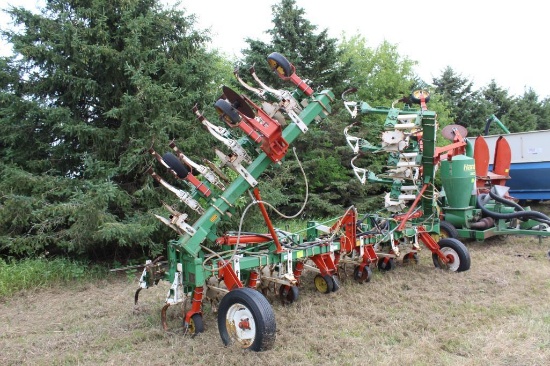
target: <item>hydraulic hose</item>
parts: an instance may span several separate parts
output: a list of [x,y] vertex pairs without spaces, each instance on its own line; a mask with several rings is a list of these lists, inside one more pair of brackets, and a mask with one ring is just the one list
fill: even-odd
[[495,219],[502,219],[525,218],[530,218],[536,221],[543,223],[550,224],[550,217],[549,217],[542,213],[537,211],[524,211],[509,213],[499,213],[486,209],[483,201],[488,194],[481,194],[477,196],[477,203],[482,212],[487,216],[491,217]]
[[524,208],[515,202],[511,201],[499,196],[491,191],[489,191],[489,193],[490,197],[497,201],[506,205],[509,206],[516,208],[516,211],[525,211]]

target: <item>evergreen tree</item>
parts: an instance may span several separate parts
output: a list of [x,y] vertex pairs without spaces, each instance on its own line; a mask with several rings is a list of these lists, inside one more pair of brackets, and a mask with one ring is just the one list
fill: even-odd
[[455,72],[449,65],[443,72],[440,78],[434,78],[433,83],[436,87],[435,91],[440,95],[447,105],[449,109],[450,117],[454,124],[458,124],[467,128],[469,137],[482,134],[487,117],[492,114],[490,103],[484,99],[480,92],[473,89],[473,83]]
[[[247,38],[248,48],[243,50],[244,59],[243,65],[264,65],[265,57],[272,52],[280,52],[298,68],[301,78],[310,80],[310,85],[316,90],[331,89],[338,93],[342,93],[341,87],[348,66],[340,63],[340,53],[337,45],[338,39],[328,37],[328,30],[324,29],[317,33],[317,26],[312,24],[306,17],[305,10],[297,6],[296,0],[283,0],[272,6],[273,17],[272,22],[274,26],[265,32],[271,37],[270,43]],[[282,86],[280,79],[262,68],[256,71],[261,79],[271,84]]]
[[13,45],[14,55],[0,59],[0,177],[0,253],[12,255],[30,255],[42,252],[124,256],[126,251],[141,250],[159,254],[170,234],[148,211],[160,203],[158,191],[144,170],[155,161],[145,151],[154,142],[156,149],[166,149],[170,140],[177,139],[185,150],[196,150],[210,143],[205,133],[194,133],[201,128],[191,110],[198,101],[210,106],[219,94],[218,87],[230,73],[230,66],[215,53],[206,51],[209,33],[195,30],[194,17],[175,9],[165,9],[158,0],[49,0],[40,14],[12,6],[8,11],[16,26],[15,30],[3,30],[2,35]]
[[543,116],[543,110],[541,105],[538,100],[538,96],[533,89],[529,89],[524,92],[524,95],[515,99],[509,111],[504,117],[504,123],[512,133],[517,132],[532,131],[538,129],[543,122],[544,121],[539,122],[540,116]]
[[[342,93],[348,73],[348,65],[344,62],[336,40],[329,37],[326,29],[317,33],[317,27],[308,21],[304,10],[298,7],[295,0],[282,0],[273,7],[273,27],[266,32],[272,37],[269,43],[247,38],[248,48],[243,50],[244,57],[239,63],[245,67],[252,65],[265,65],[266,55],[275,52],[281,53],[296,67],[297,73],[303,79],[316,91],[330,89],[337,95]],[[305,212],[305,216],[317,218],[336,214],[342,212],[342,206],[351,204],[348,200],[342,198],[341,191],[345,191],[352,174],[342,163],[342,155],[339,149],[345,149],[346,144],[343,134],[343,127],[334,114],[319,125],[311,125],[307,135],[294,143],[299,157],[306,171],[309,187],[309,203]],[[261,184],[266,199],[289,213],[294,213],[302,206],[305,195],[305,187],[298,163],[290,156],[285,163],[285,168],[274,167],[267,172],[270,179]],[[291,84],[282,81],[265,67],[255,67],[257,75],[267,84],[277,88],[293,88]],[[331,105],[335,112],[344,106],[336,100]],[[253,84],[247,77],[246,73],[242,73],[243,78]]]
[[482,88],[482,92],[484,99],[488,101],[492,105],[495,116],[502,116],[508,113],[513,103],[513,99],[509,95],[508,91],[502,88],[497,85],[495,80],[493,80],[484,88]]
[[550,98],[545,98],[541,103],[541,108],[538,123],[536,128],[539,130],[546,130],[550,129]]

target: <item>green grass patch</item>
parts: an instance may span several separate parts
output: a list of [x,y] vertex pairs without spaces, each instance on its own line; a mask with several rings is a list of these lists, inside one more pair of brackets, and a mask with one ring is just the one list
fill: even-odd
[[6,261],[0,258],[0,298],[12,295],[19,291],[24,290],[49,287],[53,285],[74,282],[81,282],[106,277],[108,273],[105,268],[95,265],[91,266],[86,263],[62,258],[48,259],[41,258],[35,259],[26,259],[15,261]]

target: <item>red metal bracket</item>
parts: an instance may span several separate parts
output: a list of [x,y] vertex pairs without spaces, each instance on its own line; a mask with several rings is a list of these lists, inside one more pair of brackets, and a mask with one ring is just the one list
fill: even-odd
[[194,314],[201,314],[202,316],[202,309],[203,291],[203,287],[196,287],[194,291],[194,293],[190,310],[186,313],[185,317],[185,321],[184,325],[187,327],[189,325],[191,318]]
[[419,225],[417,228],[418,237],[423,243],[431,252],[435,254],[445,263],[452,263],[453,258],[452,256],[446,257],[440,249],[439,245],[431,235],[427,232],[423,226]]
[[313,93],[313,89],[298,76],[295,72],[295,66],[292,64],[290,64],[292,74],[288,77],[278,73],[276,74],[283,80],[289,80],[308,97],[312,95]]
[[268,234],[262,235],[247,234],[238,236],[236,235],[228,235],[226,234],[216,239],[216,245],[233,245],[237,244],[237,238],[239,239],[238,242],[240,244],[258,244],[268,242],[272,240]]
[[331,231],[335,231],[342,227],[343,227],[345,232],[343,236],[340,237],[340,251],[351,252],[356,246],[356,209],[349,209],[342,218],[335,223],[331,228]]
[[211,193],[210,189],[200,181],[191,173],[189,173],[186,177],[185,179],[200,191],[205,197],[209,197]]
[[224,281],[226,286],[230,291],[236,288],[242,288],[243,286],[242,282],[239,279],[236,273],[230,263],[226,261],[219,261],[218,264],[219,269],[218,270],[218,278]]
[[322,276],[327,275],[327,274],[332,275],[336,273],[337,271],[336,265],[331,257],[330,253],[325,253],[321,254],[318,254],[311,257],[310,258],[315,264],[318,269],[319,269]]
[[443,147],[436,147],[434,155],[434,163],[438,163],[442,159],[451,160],[453,156],[465,154],[465,149],[467,144],[465,139],[456,128],[452,130],[454,131],[453,143]]
[[363,268],[371,263],[375,262],[378,260],[378,256],[377,256],[373,245],[371,244],[366,244],[368,245],[364,245],[364,249],[363,260],[361,264],[361,270],[363,270]]
[[254,270],[255,271],[251,271],[250,274],[248,282],[247,287],[255,289],[257,286],[259,276],[258,272]]
[[278,239],[278,237],[275,231],[266,209],[261,199],[260,192],[258,188],[256,187],[253,191],[254,196],[258,202],[259,207],[265,222],[272,237],[277,249],[277,253],[281,253],[284,251]]
[[260,147],[273,162],[279,162],[287,153],[289,145],[282,136],[282,128],[279,122],[271,117],[250,99],[244,95],[240,96],[251,106],[255,109],[257,115],[255,118],[242,114],[243,120],[239,125],[244,131],[249,130],[253,130],[259,132],[262,137],[262,142]]
[[296,280],[297,285],[300,285],[300,279],[302,272],[304,268],[304,263],[300,261],[301,262],[297,262],[293,272],[294,277]]
[[405,227],[406,223],[411,217],[414,209],[422,197],[424,193],[428,186],[428,182],[424,184],[421,190],[417,196],[416,197],[411,206],[403,218],[396,230],[398,231],[402,231]]

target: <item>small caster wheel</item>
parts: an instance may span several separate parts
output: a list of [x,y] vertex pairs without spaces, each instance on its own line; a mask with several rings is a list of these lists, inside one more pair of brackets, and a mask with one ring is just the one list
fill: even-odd
[[327,275],[329,274],[323,276],[319,274],[315,276],[314,281],[315,288],[320,292],[323,293],[329,293],[333,291],[334,285],[334,281],[332,277],[333,276]]
[[360,267],[361,266],[356,266],[354,270],[353,277],[354,275],[354,280],[359,283],[370,282],[372,277],[372,271],[369,266],[365,266],[361,272]]

